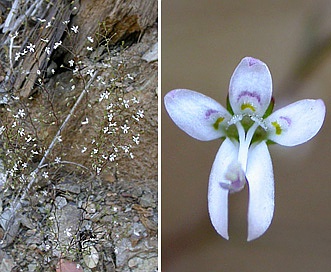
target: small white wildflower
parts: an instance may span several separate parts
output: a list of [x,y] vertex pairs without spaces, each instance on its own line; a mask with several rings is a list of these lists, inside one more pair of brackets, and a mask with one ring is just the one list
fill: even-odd
[[0,135],[2,135],[2,133],[7,129],[3,126],[1,126],[0,129]]
[[35,72],[39,75],[41,74],[41,71],[39,69]]
[[126,153],[128,153],[130,149],[130,147],[128,146],[121,146],[122,150]]
[[75,34],[78,33],[78,26],[72,26],[71,29]]
[[48,22],[46,26],[46,28],[48,28],[52,26],[51,23],[52,22]]
[[57,137],[58,142],[62,142],[62,136],[61,135]]
[[129,155],[131,159],[134,159],[134,156],[132,152],[131,151]]
[[64,231],[64,233],[68,236],[66,237],[71,237],[72,236],[71,229],[72,228],[66,228]]
[[108,156],[104,154],[103,153],[102,157],[104,160],[108,160]]
[[108,127],[104,127],[103,130],[103,132],[104,134],[108,132],[109,130],[109,128]]
[[20,128],[18,131],[18,133],[21,137],[25,135],[24,128]]
[[73,67],[74,65],[74,59],[73,61],[72,59],[68,61],[70,67]]
[[89,51],[93,51],[93,48],[88,46],[86,49]]
[[137,117],[133,115],[132,114],[132,118],[136,120],[138,123],[140,119]]
[[122,128],[124,134],[128,133],[128,131],[130,128],[131,127],[127,126],[127,124],[123,124],[125,125],[120,127]]
[[134,80],[134,77],[129,74],[127,74],[127,77],[132,80]]
[[142,110],[138,110],[137,115],[138,117],[143,118],[144,116],[144,111]]
[[46,54],[49,55],[50,55],[51,52],[50,47],[46,47],[45,50]]
[[54,47],[52,48],[57,49],[61,44],[62,46],[62,41],[58,41],[60,42],[55,42]]
[[97,166],[96,170],[98,176],[101,172],[102,168],[98,167]]
[[48,172],[44,172],[42,175],[42,177],[44,177],[46,179],[49,177]]
[[105,99],[108,99],[110,94],[108,91],[104,91],[106,92],[101,93],[99,98],[99,102],[100,102]]
[[21,54],[22,53],[18,52],[16,53],[15,54],[15,61],[18,61],[21,55]]
[[106,108],[107,110],[111,110],[109,109],[113,108],[114,104],[113,106],[113,103],[110,103]]
[[125,108],[129,108],[129,100],[123,100],[123,104]]
[[67,25],[70,21],[71,20],[66,20],[62,22],[64,25]]
[[86,74],[91,76],[92,78],[95,70],[93,69],[92,69],[88,69],[88,70]]
[[51,73],[54,74],[55,74],[55,70],[53,69],[51,69]]
[[109,126],[112,127],[116,127],[117,126],[117,122],[113,122],[115,123],[109,123]]
[[37,18],[37,20],[38,20],[42,23],[46,22],[46,19]]
[[93,43],[94,41],[94,39],[92,37],[88,36],[87,38],[89,42]]
[[35,45],[31,43],[27,46],[27,48],[29,51],[30,52],[35,52]]
[[82,147],[84,148],[81,150],[81,154],[82,153],[86,152],[87,148],[86,147]]
[[87,116],[85,120],[80,123],[83,125],[89,124],[87,123],[89,122]]
[[34,155],[38,155],[40,153],[37,151],[31,150],[31,153]]
[[77,87],[74,85],[73,85],[71,86],[71,90],[73,90]]
[[134,97],[130,100],[135,104],[139,103],[139,100],[135,97]]
[[133,142],[134,142],[138,145],[140,141],[139,140],[140,137],[139,134],[136,136],[131,137],[133,138]]
[[96,148],[93,149],[93,154],[97,154],[98,153],[98,149]]
[[22,118],[24,118],[26,114],[25,113],[24,109],[19,109],[17,115]]
[[61,158],[60,157],[56,157],[55,159],[55,163],[59,164],[61,162]]
[[12,125],[12,128],[16,127],[17,125],[16,121],[14,121]]
[[29,134],[28,137],[25,138],[26,142],[29,143],[32,139],[32,138]]
[[108,121],[111,122],[113,118],[113,114],[112,113],[109,113],[108,115],[107,113]]
[[25,161],[22,165],[23,170],[24,169],[28,167],[28,165]]
[[116,156],[116,154],[112,153],[109,157],[109,161],[113,162],[115,160]]

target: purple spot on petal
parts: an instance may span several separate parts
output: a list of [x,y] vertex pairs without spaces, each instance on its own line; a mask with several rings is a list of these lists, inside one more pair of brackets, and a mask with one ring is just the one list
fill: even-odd
[[258,60],[254,58],[248,58],[248,65],[251,66],[255,65],[255,64],[259,63],[259,60]]
[[240,93],[237,99],[237,103],[241,98],[241,97],[246,96],[253,98],[256,98],[259,103],[260,103],[261,99],[260,95],[256,92],[254,92],[244,91]]
[[213,114],[219,112],[216,110],[212,109],[208,109],[205,114],[205,117],[208,118]]
[[283,116],[281,116],[278,118],[285,120],[288,124],[290,127],[291,123],[291,119],[287,117]]

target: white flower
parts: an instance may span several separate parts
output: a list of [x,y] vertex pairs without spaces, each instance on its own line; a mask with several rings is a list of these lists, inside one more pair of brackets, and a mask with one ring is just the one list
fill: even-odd
[[27,46],[27,48],[29,51],[30,52],[35,52],[35,45],[31,43]]
[[44,177],[46,179],[49,177],[48,172],[43,172],[42,177]]
[[20,128],[18,131],[18,133],[21,137],[25,135],[25,134],[24,130],[25,132],[24,128]]
[[89,42],[93,43],[94,41],[94,39],[92,37],[88,36],[87,38]]
[[89,124],[87,123],[89,122],[87,116],[85,120],[80,123],[83,125]]
[[134,104],[139,103],[139,100],[135,97],[134,96],[131,100]]
[[165,97],[165,106],[172,120],[189,135],[199,140],[207,141],[219,138],[225,138],[217,154],[210,173],[208,195],[208,205],[211,222],[218,233],[228,240],[228,193],[240,191],[247,182],[249,186],[248,227],[248,241],[258,238],[266,231],[272,221],[274,209],[274,180],[271,160],[267,146],[269,142],[277,143],[284,146],[293,146],[301,144],[309,140],[317,134],[323,124],[326,109],[323,100],[304,99],[291,104],[272,113],[274,102],[272,98],[272,79],[268,68],[265,63],[253,58],[246,57],[239,64],[233,74],[230,82],[228,110],[211,98],[197,92],[181,89],[171,91]]
[[133,138],[133,142],[135,142],[138,146],[139,142],[139,138],[140,138],[139,134],[136,136],[131,137]]
[[78,26],[72,26],[71,29],[75,34],[78,33]]
[[72,59],[68,61],[70,67],[73,67],[74,65],[74,59],[73,61]]
[[86,50],[87,49],[89,51],[93,51],[93,47],[87,46]]
[[45,47],[45,51],[47,55],[48,54],[49,56],[50,52],[51,54],[50,47]]
[[131,128],[128,126],[126,125],[128,124],[124,124],[124,126],[121,126],[121,127],[123,131],[124,134],[125,132],[125,134],[129,132],[127,131]]
[[55,42],[54,47],[52,48],[57,49],[62,43],[62,41],[58,41],[60,42]]
[[144,111],[142,110],[138,110],[137,115],[138,117],[143,118],[144,116]]
[[87,73],[86,74],[91,76],[92,77],[93,77],[94,73],[95,70],[93,69],[88,69]]
[[129,104],[130,100],[125,100],[124,98],[123,102],[122,102],[125,108],[129,108]]
[[61,162],[61,158],[60,157],[56,157],[55,159],[55,163],[59,164]]
[[109,161],[113,162],[115,160],[116,156],[116,154],[112,153],[111,155],[110,153],[109,160]]

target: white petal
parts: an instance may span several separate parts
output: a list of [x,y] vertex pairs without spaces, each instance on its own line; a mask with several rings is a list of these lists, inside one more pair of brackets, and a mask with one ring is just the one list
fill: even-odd
[[255,114],[261,117],[263,116],[270,103],[272,94],[272,80],[270,72],[266,64],[259,60],[249,57],[244,57],[235,70],[230,80],[229,95],[230,103],[235,114],[247,113],[250,114]]
[[288,146],[293,146],[304,143],[314,137],[320,129],[323,123],[325,116],[326,110],[323,100],[317,100],[307,99],[298,101],[276,111],[269,116],[265,121],[269,131],[268,136],[269,139],[281,145]]
[[204,141],[212,140],[224,136],[223,127],[231,117],[230,113],[226,109],[213,99],[200,93],[194,91],[183,89],[177,89],[167,93],[164,99],[165,107],[169,115],[178,127],[194,138]]
[[272,220],[274,209],[274,181],[272,163],[266,143],[264,141],[250,147],[248,157],[246,176],[248,181],[249,191],[248,221],[248,241],[255,239],[262,235],[268,228]]
[[217,154],[213,164],[209,179],[208,196],[208,205],[209,213],[212,224],[217,232],[226,239],[229,239],[228,232],[228,198],[229,190],[225,189],[221,186],[222,181],[226,178],[226,173],[230,164],[237,159],[238,151],[238,143],[233,143],[230,139],[226,138],[222,144]]

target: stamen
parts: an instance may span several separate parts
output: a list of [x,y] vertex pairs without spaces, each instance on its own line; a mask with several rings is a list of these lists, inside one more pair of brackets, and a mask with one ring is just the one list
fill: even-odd
[[241,110],[244,111],[245,109],[249,109],[254,112],[256,111],[255,107],[253,105],[249,103],[243,103],[241,106]]
[[278,134],[279,136],[282,132],[282,129],[280,125],[277,121],[272,122],[271,123],[275,128],[277,136]]
[[225,117],[221,117],[217,118],[217,119],[213,125],[213,127],[216,129],[214,130],[218,130],[220,123],[223,122],[224,118]]

